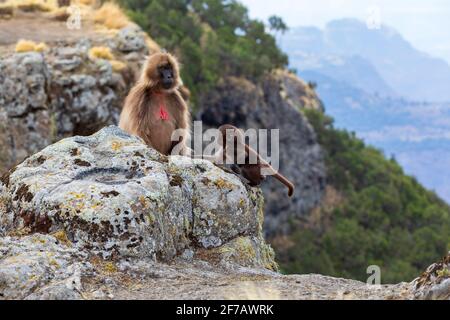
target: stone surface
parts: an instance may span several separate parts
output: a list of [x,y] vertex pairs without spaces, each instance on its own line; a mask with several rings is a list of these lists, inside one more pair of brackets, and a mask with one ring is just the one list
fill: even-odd
[[318,109],[322,108],[321,102],[311,88],[295,76],[285,71],[278,71],[266,77],[261,84],[256,85],[244,79],[238,78],[225,79],[216,89],[206,94],[202,101],[202,108],[198,117],[206,125],[216,128],[222,124],[229,123],[243,129],[279,129],[280,172],[291,180],[296,186],[295,194],[291,199],[287,197],[285,187],[274,179],[269,179],[264,182],[262,187],[266,201],[266,232],[270,235],[288,232],[288,218],[305,216],[316,206],[320,203],[325,190],[326,172],[321,148],[317,141],[315,133],[307,120],[299,110],[306,108]]
[[181,157],[166,157],[147,147],[139,138],[128,135],[115,126],[109,126],[90,136],[67,138],[45,148],[2,176],[0,184],[0,299],[250,299],[411,299],[411,285],[403,284],[372,287],[360,282],[317,275],[301,275],[285,276],[277,273],[272,249],[265,242],[263,236],[263,199],[260,189],[248,187],[237,175],[223,170],[208,161]]
[[0,299],[24,299],[28,297],[31,299],[76,299],[80,297],[77,291],[80,287],[81,269],[87,276],[89,267],[88,263],[80,262],[87,258],[87,254],[70,247],[61,245],[57,239],[48,235],[35,234],[35,235],[18,238],[16,237],[0,237]]
[[449,300],[450,300],[450,251],[449,254],[440,261],[429,266],[425,272],[419,277],[413,281],[414,298],[418,299]]
[[208,161],[179,157],[166,157],[149,148],[139,139],[126,134],[115,126],[110,126],[89,137],[75,137],[62,140],[27,159],[4,176],[0,185],[0,231],[6,235],[27,234],[38,232],[46,234],[59,233],[77,248],[86,249],[105,258],[122,257],[148,257],[166,262],[190,250],[195,254],[219,261],[231,261],[247,266],[257,266],[276,269],[271,248],[266,245],[262,236],[263,212],[263,199],[258,189],[248,187],[236,175],[225,172]]
[[249,268],[236,265],[216,265],[214,261],[197,259],[188,262],[179,257],[169,265],[156,262],[149,258],[123,257],[114,260],[106,261],[94,256],[89,256],[86,250],[81,250],[52,236],[35,234],[27,236],[0,238],[0,299],[26,299],[30,300],[43,299],[71,300],[78,299],[175,299],[180,300],[189,299],[237,299],[241,300],[268,299],[312,299],[316,300],[329,299],[343,300],[356,299],[408,299],[412,297],[409,284],[404,283],[395,285],[369,286],[361,282],[318,275],[298,275],[286,276],[261,268]]

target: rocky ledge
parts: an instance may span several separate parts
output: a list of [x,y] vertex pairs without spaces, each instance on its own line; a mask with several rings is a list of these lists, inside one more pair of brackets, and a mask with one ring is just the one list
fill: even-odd
[[[278,273],[273,251],[265,242],[262,234],[263,216],[263,198],[259,188],[250,188],[232,173],[227,172],[207,161],[190,159],[185,157],[166,157],[145,145],[139,138],[128,135],[115,126],[104,128],[92,136],[67,138],[30,157],[4,175],[0,183],[0,299],[246,299],[403,299],[427,297],[426,293],[414,296],[413,284],[370,286],[357,281],[314,275],[285,276]],[[420,290],[433,290],[433,276],[420,281]],[[440,264],[436,269],[442,280],[449,265]]]

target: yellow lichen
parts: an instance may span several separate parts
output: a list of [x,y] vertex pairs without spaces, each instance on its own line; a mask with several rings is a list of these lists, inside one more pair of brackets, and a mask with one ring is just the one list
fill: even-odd
[[450,270],[446,268],[443,269],[438,271],[437,272],[438,277],[442,277],[447,278],[445,277],[450,277]]
[[72,3],[76,4],[80,4],[84,5],[89,6],[96,4],[96,0],[72,0]]
[[214,182],[215,186],[219,188],[220,189],[233,189],[234,187],[235,186],[231,183],[221,178],[220,178],[215,181]]
[[86,195],[82,193],[70,192],[69,193],[72,197],[73,195],[73,198],[78,199],[76,200],[81,199],[85,198]]
[[11,5],[0,4],[0,17],[6,18],[11,17],[14,15],[14,7]]
[[94,21],[105,26],[106,28],[111,29],[120,29],[130,24],[130,20],[123,11],[118,5],[110,2],[107,2],[102,5],[102,7],[97,10],[94,15]]
[[144,34],[145,41],[148,48],[149,48],[150,52],[159,52],[161,50],[159,46],[153,39],[148,36],[148,34]]
[[46,244],[46,240],[41,238],[33,238],[32,241],[33,243],[37,243]]
[[105,262],[103,266],[103,270],[107,273],[114,273],[118,272],[118,268],[117,267],[113,262],[109,261],[107,262]]
[[144,195],[143,197],[142,195],[139,197],[139,201],[142,207],[146,209],[148,209],[149,205]]
[[114,56],[112,53],[110,48],[109,47],[99,46],[97,47],[92,47],[89,51],[89,57],[92,59],[99,59],[110,60],[114,60]]
[[120,72],[124,70],[127,66],[125,63],[118,60],[111,60],[110,63],[114,72]]
[[59,241],[59,242],[69,246],[73,245],[72,244],[68,238],[66,232],[64,230],[60,230],[56,232],[55,232],[52,234],[51,235]]
[[112,150],[116,152],[121,150],[122,146],[123,148],[123,143],[122,143],[118,141],[113,141],[111,146]]

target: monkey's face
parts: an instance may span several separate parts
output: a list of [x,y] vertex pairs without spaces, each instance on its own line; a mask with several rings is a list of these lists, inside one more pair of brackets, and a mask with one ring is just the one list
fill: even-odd
[[159,80],[163,89],[168,90],[172,89],[175,86],[176,82],[174,71],[172,65],[169,63],[158,67]]

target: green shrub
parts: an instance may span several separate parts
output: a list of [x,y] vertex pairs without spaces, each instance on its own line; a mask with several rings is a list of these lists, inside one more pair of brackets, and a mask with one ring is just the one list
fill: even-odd
[[191,91],[195,103],[200,93],[213,87],[222,76],[242,76],[254,80],[259,79],[263,74],[276,68],[286,66],[288,61],[287,56],[280,51],[273,36],[267,32],[263,22],[250,19],[246,8],[236,0],[152,0],[148,1],[138,0],[120,0],[119,2],[127,9],[131,18],[145,30],[163,48],[175,53],[180,58],[182,65],[182,75],[184,82]]
[[366,268],[370,265],[375,264],[381,267],[382,283],[394,283],[402,281],[410,281],[421,273],[427,266],[441,258],[450,248],[450,208],[432,192],[425,189],[412,177],[405,175],[395,159],[387,160],[380,151],[367,146],[352,133],[334,128],[332,119],[319,111],[305,110],[304,112],[317,133],[319,142],[326,152],[325,159],[328,171],[328,183],[340,193],[344,200],[328,212],[331,217],[331,223],[324,228],[322,224],[306,228],[303,224],[297,223],[296,230],[290,239],[294,245],[278,256],[281,268],[289,273],[304,272],[322,272],[331,275],[358,279],[363,281],[367,280]]

